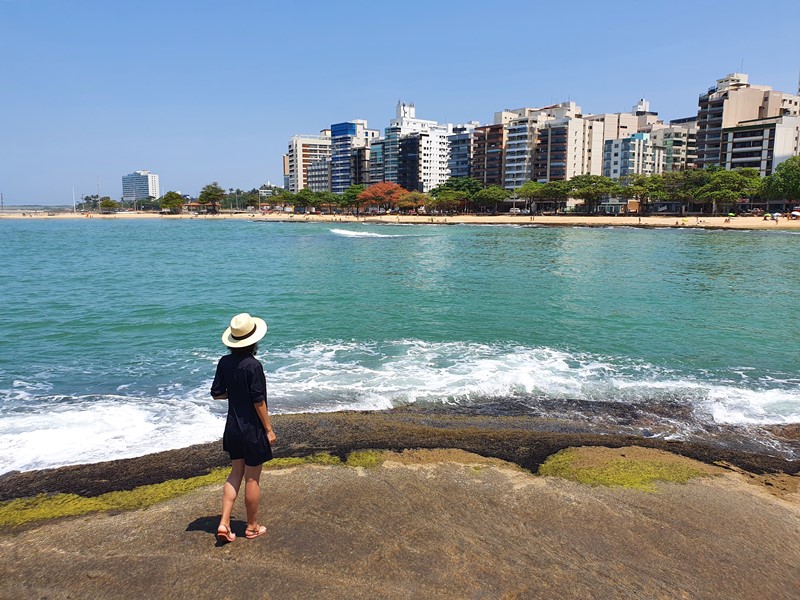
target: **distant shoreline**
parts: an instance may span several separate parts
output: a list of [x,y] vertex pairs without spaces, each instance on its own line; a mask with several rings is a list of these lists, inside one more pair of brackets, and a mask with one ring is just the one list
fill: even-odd
[[124,219],[203,220],[239,220],[271,222],[367,223],[378,224],[453,224],[588,227],[624,227],[739,230],[800,230],[800,219],[793,220],[782,218],[778,222],[757,217],[692,216],[688,217],[662,216],[597,216],[575,215],[499,215],[491,216],[469,215],[442,216],[436,215],[383,215],[369,216],[278,213],[225,213],[217,215],[199,215],[191,214],[165,215],[137,212],[127,212],[108,214],[35,211],[0,213],[0,221],[34,219],[66,220],[89,219],[111,220]]

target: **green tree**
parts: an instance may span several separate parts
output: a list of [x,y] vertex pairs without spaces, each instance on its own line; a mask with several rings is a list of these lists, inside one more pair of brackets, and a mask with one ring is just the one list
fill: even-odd
[[426,210],[431,209],[445,212],[458,210],[460,208],[464,207],[469,200],[469,196],[467,190],[461,190],[447,189],[449,190],[440,191],[436,197],[431,196],[426,203]]
[[119,208],[119,203],[106,196],[100,198],[99,202],[100,210],[106,213],[111,212]]
[[451,191],[465,192],[469,199],[474,198],[475,194],[483,188],[483,184],[479,180],[468,177],[451,177],[443,184],[431,190],[430,195],[437,198],[440,193]]
[[537,207],[536,202],[541,196],[545,184],[533,181],[527,181],[519,188],[516,191],[517,196],[524,199],[526,202],[526,208],[530,208],[532,205],[532,212],[536,212]]
[[668,172],[663,175],[664,187],[664,195],[668,200],[680,202],[682,214],[688,211],[691,204],[698,202],[697,194],[699,189],[709,182],[713,171],[702,169],[693,169],[675,172]]
[[83,211],[90,210],[99,210],[99,205],[100,197],[97,195],[88,195],[86,196],[82,196],[82,201],[77,206],[78,209]]
[[620,194],[620,186],[613,180],[605,176],[591,175],[586,174],[576,176],[569,180],[572,196],[583,200],[586,211],[589,214],[596,212],[597,206],[602,200]]
[[328,212],[333,212],[333,206],[338,206],[340,202],[340,195],[329,191],[324,191],[320,192],[315,192],[315,206],[326,206]]
[[348,187],[342,194],[340,198],[340,202],[343,209],[352,211],[354,206],[356,209],[356,215],[360,210],[361,201],[359,200],[359,196],[366,188],[366,186],[361,184],[355,184]]
[[160,209],[160,204],[154,196],[149,196],[139,200],[135,203],[138,209],[144,211],[151,211]]
[[288,191],[285,190],[272,197],[272,203],[276,206],[280,206],[282,211],[287,206],[293,206],[295,201],[295,195]]
[[800,201],[800,156],[794,156],[779,164],[774,173],[764,179],[762,185],[763,195],[772,199],[782,199],[791,200],[796,202]]
[[184,202],[184,198],[178,193],[174,191],[169,191],[160,198],[160,206],[162,210],[168,210],[170,213],[175,214],[181,213]]
[[639,201],[639,213],[649,213],[649,203],[653,201],[666,200],[667,196],[665,189],[665,180],[663,176],[656,174],[650,176],[641,174],[634,174],[621,178],[619,183],[621,187],[619,191],[622,197]]
[[248,191],[243,191],[241,195],[241,204],[243,207],[250,208],[257,210],[260,208],[260,197],[256,188],[254,188]]
[[699,202],[712,205],[712,214],[718,214],[718,206],[734,207],[739,200],[757,194],[761,187],[758,170],[752,169],[742,169],[732,170],[717,169],[710,171],[710,181],[697,190],[696,195]]
[[206,207],[209,212],[216,212],[222,201],[225,196],[225,191],[221,188],[217,182],[213,182],[203,187],[198,197],[198,203]]
[[303,210],[299,212],[306,212],[307,208],[315,206],[316,198],[314,192],[307,188],[303,188],[296,193],[294,197],[294,204],[296,208],[300,206]]
[[422,206],[426,206],[432,198],[427,194],[417,191],[411,191],[401,196],[397,204],[399,209],[406,211],[415,211]]
[[493,206],[494,211],[497,212],[497,205],[509,197],[510,192],[498,186],[491,186],[482,189],[475,194],[474,200],[480,207],[488,207]]
[[570,184],[566,181],[555,180],[545,183],[538,193],[538,198],[543,201],[552,202],[557,213],[565,207],[566,203],[570,196],[571,188]]

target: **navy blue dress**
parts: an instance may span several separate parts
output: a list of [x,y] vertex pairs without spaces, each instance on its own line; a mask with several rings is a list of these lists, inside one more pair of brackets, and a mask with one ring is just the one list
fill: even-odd
[[254,356],[229,354],[219,360],[211,390],[211,395],[217,397],[228,393],[228,412],[223,438],[223,449],[228,452],[232,460],[243,458],[247,466],[257,466],[272,459],[272,451],[263,425],[256,412],[254,405],[266,400],[266,380],[261,363]]

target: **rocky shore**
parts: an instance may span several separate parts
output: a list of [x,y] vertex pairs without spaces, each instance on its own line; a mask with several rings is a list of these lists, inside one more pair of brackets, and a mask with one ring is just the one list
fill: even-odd
[[[380,449],[369,462],[314,464],[264,471],[261,516],[269,531],[264,539],[244,540],[244,507],[238,502],[232,526],[239,539],[222,547],[214,541],[220,501],[220,484],[207,485],[144,509],[106,512],[6,528],[0,542],[0,598],[413,598],[793,598],[800,587],[800,500],[798,462],[704,442],[670,442],[550,419],[525,416],[448,415],[413,408],[376,413],[336,413],[275,416],[277,458],[326,452],[344,458],[361,449]],[[27,473],[10,473],[0,479],[0,498],[5,500],[59,492],[90,496],[209,473],[228,462],[218,442],[138,458]],[[690,473],[686,483],[655,482],[651,490],[584,484],[561,471],[539,467],[560,450],[573,447],[573,466],[603,474],[613,468],[635,474],[642,465]]]
[[[723,462],[755,474],[774,473],[797,474],[800,470],[800,461],[788,460],[782,457],[727,447],[708,441],[673,441],[637,435],[618,425],[587,424],[561,419],[527,416],[489,416],[448,412],[410,407],[381,412],[347,412],[277,415],[272,420],[280,438],[274,450],[276,457],[302,457],[323,451],[342,458],[354,450],[369,449],[399,451],[415,448],[454,448],[513,463],[534,473],[548,457],[565,448],[581,446],[623,447],[632,445],[663,450],[695,459],[708,464]],[[0,476],[0,501],[46,493],[74,493],[86,497],[179,478],[186,478],[206,474],[213,468],[229,465],[219,441],[128,459],[20,473],[14,472]],[[782,431],[796,444],[800,430]],[[746,448],[741,440],[736,440],[735,446]],[[610,408],[606,407],[602,412],[606,417]]]

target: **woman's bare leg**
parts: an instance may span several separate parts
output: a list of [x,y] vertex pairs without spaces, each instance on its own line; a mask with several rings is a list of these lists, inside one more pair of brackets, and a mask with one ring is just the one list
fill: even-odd
[[259,507],[260,495],[260,484],[259,486],[262,465],[256,466],[244,466],[245,490],[245,503],[247,515],[248,529],[257,530],[258,526],[257,520]]
[[246,468],[244,463],[244,459],[237,459],[232,461],[232,465],[231,472],[226,481],[223,487],[222,513],[220,521],[220,526],[226,526],[230,531],[230,520],[231,514]]

